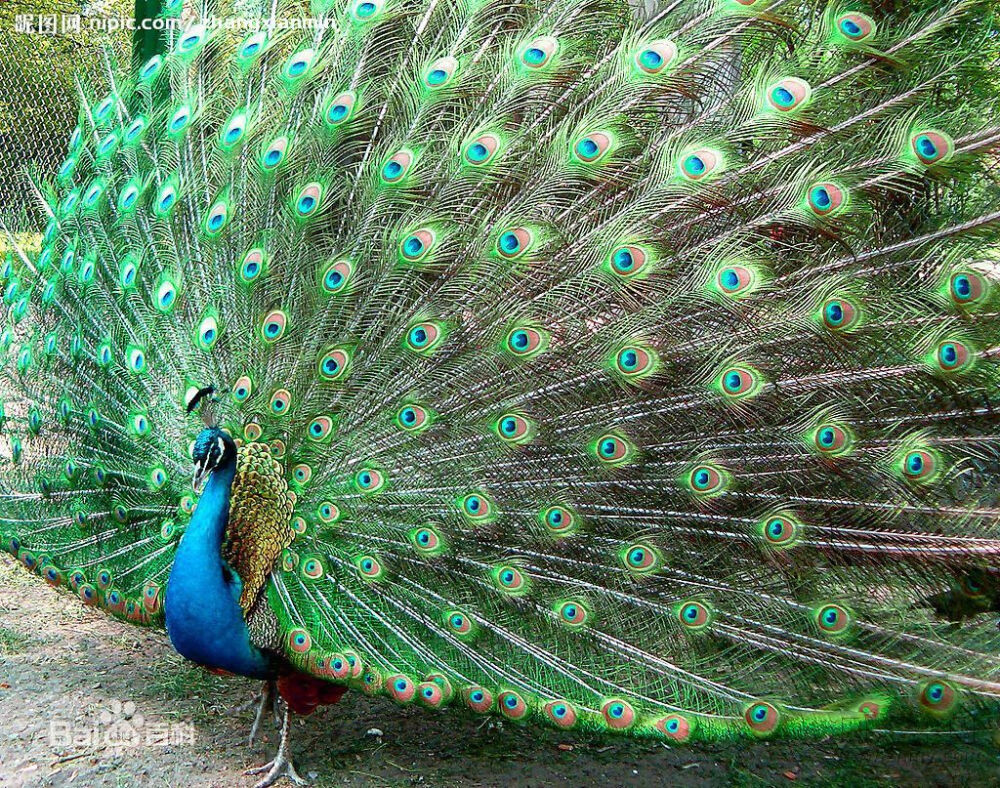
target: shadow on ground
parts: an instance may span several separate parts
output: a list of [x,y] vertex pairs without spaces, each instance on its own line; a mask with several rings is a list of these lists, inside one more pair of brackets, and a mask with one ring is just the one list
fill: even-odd
[[[0,561],[0,786],[81,786],[88,788],[143,786],[203,788],[254,785],[242,772],[269,759],[276,742],[273,731],[251,751],[245,742],[253,711],[232,711],[251,698],[256,686],[241,679],[215,677],[182,661],[172,652],[162,632],[139,629],[82,606],[75,598],[50,588],[4,559]],[[804,743],[774,741],[676,747],[655,743],[575,737],[549,730],[485,722],[454,713],[433,714],[420,709],[402,709],[385,700],[349,693],[341,704],[295,722],[293,747],[299,771],[317,786],[530,786],[553,785],[585,786],[1000,785],[1000,750],[989,737],[942,736],[901,741],[878,736]],[[139,746],[106,747],[104,736],[115,725],[113,740]]]

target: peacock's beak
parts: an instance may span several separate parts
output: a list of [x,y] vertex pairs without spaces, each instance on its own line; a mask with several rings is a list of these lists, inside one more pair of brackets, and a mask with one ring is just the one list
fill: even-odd
[[210,470],[207,466],[207,464],[203,464],[196,466],[192,484],[193,489],[196,494],[200,494],[202,488],[206,479],[210,473]]

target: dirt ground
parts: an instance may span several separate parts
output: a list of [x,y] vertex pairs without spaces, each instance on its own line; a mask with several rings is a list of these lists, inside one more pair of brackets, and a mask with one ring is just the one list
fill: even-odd
[[[251,698],[256,686],[241,679],[215,677],[182,661],[172,652],[164,634],[112,620],[31,577],[4,557],[0,559],[0,786],[79,786],[83,788],[254,786],[244,770],[268,760],[277,741],[269,727],[266,740],[249,749],[245,740],[254,712],[233,710]],[[454,713],[433,714],[350,692],[340,704],[295,722],[293,748],[299,772],[317,786],[675,786],[910,785],[975,786],[1000,785],[1000,749],[988,736],[898,740],[875,736],[804,744],[779,741],[681,747],[568,735],[550,730],[485,722]]]

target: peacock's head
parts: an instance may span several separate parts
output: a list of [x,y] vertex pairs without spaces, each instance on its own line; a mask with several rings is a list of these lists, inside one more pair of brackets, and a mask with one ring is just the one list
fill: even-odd
[[206,426],[197,436],[192,449],[192,456],[194,467],[193,489],[199,493],[202,486],[213,470],[235,460],[238,448],[229,434],[216,425],[214,412],[215,390],[212,385],[194,391],[187,404],[188,414],[200,406],[201,414]]
[[202,430],[196,438],[192,452],[192,458],[194,462],[194,473],[193,486],[196,492],[200,492],[202,486],[213,470],[231,461],[235,458],[237,450],[235,442],[226,432],[216,426],[210,426]]

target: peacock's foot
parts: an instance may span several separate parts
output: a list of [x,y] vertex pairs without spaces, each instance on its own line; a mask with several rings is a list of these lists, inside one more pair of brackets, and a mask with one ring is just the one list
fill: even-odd
[[267,788],[273,785],[283,777],[286,777],[296,785],[303,786],[309,784],[296,771],[288,755],[291,712],[286,704],[282,704],[283,712],[280,741],[277,753],[272,761],[260,767],[253,768],[246,771],[247,775],[265,774],[264,778],[256,784],[255,788]]
[[286,777],[297,785],[302,786],[308,785],[308,781],[298,775],[292,763],[286,756],[278,755],[274,760],[262,766],[247,770],[244,774],[253,775],[267,772],[264,778],[256,784],[254,788],[267,788],[273,785],[282,777]]
[[273,711],[276,723],[280,723],[277,704],[277,697],[274,681],[269,680],[264,682],[262,688],[253,702],[257,704],[256,714],[249,737],[248,743],[251,748],[254,744],[262,722],[269,710]]

